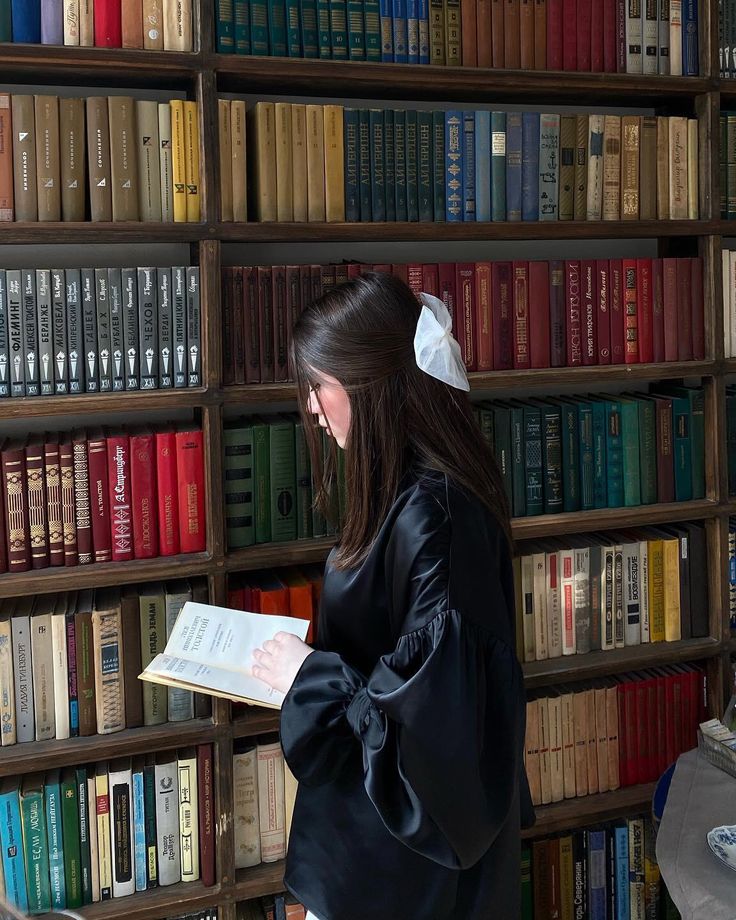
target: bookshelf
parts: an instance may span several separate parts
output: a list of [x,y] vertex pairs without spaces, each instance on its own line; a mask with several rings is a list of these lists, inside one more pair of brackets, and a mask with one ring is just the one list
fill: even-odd
[[[711,634],[706,638],[639,646],[523,665],[528,688],[683,661],[705,662],[709,680],[709,709],[719,715],[729,691],[729,656],[736,648],[728,623],[728,519],[736,510],[726,488],[725,380],[736,371],[736,359],[723,359],[720,246],[736,229],[720,219],[718,113],[736,99],[736,87],[718,77],[717,4],[702,0],[700,26],[700,78],[646,77],[622,74],[548,73],[218,55],[214,51],[214,0],[194,0],[196,50],[188,54],[110,49],[4,45],[0,50],[0,83],[9,85],[94,86],[131,89],[158,88],[182,91],[199,102],[202,221],[196,224],[14,223],[0,225],[0,246],[179,243],[189,247],[192,264],[200,265],[202,298],[203,386],[192,390],[0,400],[0,434],[6,423],[26,420],[63,428],[65,417],[82,416],[99,425],[110,411],[145,418],[148,412],[188,410],[203,424],[206,457],[207,551],[192,555],[0,576],[0,598],[190,576],[206,576],[212,603],[226,603],[228,573],[324,560],[331,543],[328,538],[258,546],[227,553],[222,494],[224,412],[295,402],[291,383],[222,387],[220,276],[224,246],[231,244],[361,243],[495,241],[656,240],[658,256],[678,254],[688,245],[704,258],[706,360],[678,363],[471,373],[472,390],[504,397],[515,389],[585,388],[681,378],[703,378],[706,394],[706,499],[696,501],[515,519],[512,529],[517,540],[647,524],[697,520],[706,522]],[[698,115],[700,220],[529,223],[239,224],[221,222],[218,203],[217,97],[226,94],[454,102],[643,107]],[[234,740],[275,729],[278,717],[258,710],[233,718],[229,703],[215,700],[211,719],[128,730],[112,735],[25,744],[0,749],[0,777],[127,754],[172,749],[187,743],[214,744],[217,834],[215,887],[184,883],[82,908],[89,920],[153,920],[217,904],[221,920],[235,920],[235,902],[281,890],[283,866],[277,863],[235,872],[232,832],[232,753]],[[654,789],[650,783],[539,808],[535,836],[646,809]]]

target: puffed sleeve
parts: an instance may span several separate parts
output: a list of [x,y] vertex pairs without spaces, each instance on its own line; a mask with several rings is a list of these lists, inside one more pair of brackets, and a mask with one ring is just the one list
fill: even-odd
[[[457,869],[472,866],[487,850],[507,818],[522,770],[525,705],[522,672],[504,629],[495,630],[470,612],[448,604],[448,572],[450,552],[450,524],[445,512],[432,505],[428,514],[420,507],[414,509],[406,532],[399,523],[387,563],[397,601],[404,597],[403,626],[394,650],[380,659],[370,675],[361,675],[335,653],[316,650],[306,659],[283,704],[280,735],[287,762],[298,780],[310,786],[336,779],[352,743],[362,745],[365,789],[388,830],[408,847],[446,867]],[[479,603],[505,608],[495,613],[505,625],[508,621],[503,585],[487,582]],[[394,567],[401,556],[400,572]]]

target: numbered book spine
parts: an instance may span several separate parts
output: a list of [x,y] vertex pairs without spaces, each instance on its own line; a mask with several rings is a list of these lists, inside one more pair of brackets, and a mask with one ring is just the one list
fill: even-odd
[[124,373],[125,369],[124,356],[125,343],[124,336],[124,314],[122,298],[122,282],[120,269],[110,268],[108,272],[108,282],[110,317],[111,358],[112,378],[112,390],[117,392],[124,390]]
[[171,286],[171,271],[167,268],[158,268],[157,274],[158,353],[159,388],[173,388],[173,324]]
[[[42,396],[53,395],[54,391],[53,354],[52,315],[51,280],[51,272],[46,269],[36,269],[36,281],[38,335],[40,392]],[[65,333],[66,329],[65,324],[62,318],[61,326]],[[63,293],[63,281],[60,287]],[[54,327],[56,322],[56,318],[54,314]]]
[[21,270],[21,288],[23,320],[24,365],[26,396],[40,396],[40,384],[36,290],[34,270]]
[[126,390],[134,390],[139,388],[140,377],[139,356],[138,292],[137,275],[136,269],[122,269],[121,278],[123,305],[124,345],[124,377]]
[[187,387],[187,328],[186,305],[186,267],[173,267],[172,272],[174,355],[174,382],[175,388]]
[[82,319],[83,337],[83,356],[85,392],[99,392],[99,382],[96,303],[94,277],[94,269],[82,269],[80,274],[81,286]]
[[181,859],[179,825],[179,791],[177,759],[175,755],[161,755],[156,759],[155,770],[155,788],[158,871],[159,885],[165,886],[181,882]]
[[0,398],[10,396],[10,357],[8,327],[9,316],[8,307],[8,295],[6,283],[6,270],[0,270]]
[[24,346],[23,341],[23,305],[21,293],[21,276],[19,270],[8,270],[6,274],[7,294],[8,328],[10,371],[10,382],[11,396],[16,397],[25,396]]
[[140,366],[140,389],[148,390],[157,388],[158,382],[158,349],[156,312],[157,290],[157,276],[155,268],[139,268],[137,275],[138,297],[139,362]]
[[108,269],[94,269],[98,349],[99,375],[99,386],[100,392],[108,392],[112,390],[112,373],[111,348]]

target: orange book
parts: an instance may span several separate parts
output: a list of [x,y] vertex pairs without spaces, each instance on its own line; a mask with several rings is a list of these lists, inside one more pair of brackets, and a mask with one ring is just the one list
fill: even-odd
[[312,585],[308,579],[300,572],[296,570],[286,570],[281,572],[281,579],[288,588],[289,593],[290,615],[297,618],[309,620],[310,624],[306,640],[308,644],[312,643],[314,630],[314,595]]
[[462,66],[467,67],[478,67],[477,31],[477,13],[475,1],[461,3],[461,44]]
[[142,0],[122,0],[121,13],[122,37],[122,48],[141,49],[144,47],[143,40],[143,19]]
[[504,65],[506,69],[519,69],[521,60],[520,41],[520,29],[521,7],[520,0],[504,0]]
[[[266,571],[257,573],[248,577],[247,583],[250,590],[251,598],[250,611],[285,616],[290,615],[289,588],[272,572]],[[247,600],[243,599],[247,606]]]
[[13,151],[10,95],[6,94],[0,94],[0,221],[12,221],[14,217],[13,174]]
[[519,33],[520,37],[520,65],[523,70],[534,70],[535,47],[534,18],[535,9],[533,0],[521,0],[520,5]]
[[489,68],[493,66],[492,53],[492,21],[491,0],[477,0],[476,7],[477,29],[477,67]]

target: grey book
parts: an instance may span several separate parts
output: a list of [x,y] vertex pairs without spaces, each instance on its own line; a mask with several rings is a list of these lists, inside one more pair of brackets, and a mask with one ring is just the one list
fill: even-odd
[[541,114],[540,119],[539,181],[539,194],[538,203],[540,220],[558,220],[559,173],[559,150],[560,114]]
[[[51,306],[53,333],[53,346],[52,350],[54,387],[53,392],[60,396],[69,392],[68,381],[68,332],[66,306],[65,273],[62,269],[51,270]],[[40,298],[40,279],[37,279],[39,284],[39,300]]]
[[69,381],[69,392],[73,394],[84,392],[84,346],[80,271],[76,269],[68,269],[65,273],[68,365]]
[[146,390],[158,388],[158,354],[156,306],[157,302],[157,273],[155,268],[138,268],[138,312],[139,334],[140,376],[140,388]]
[[174,382],[175,388],[187,387],[187,358],[186,354],[187,344],[186,301],[186,269],[182,267],[172,267],[173,318],[174,348]]
[[159,361],[159,388],[172,388],[174,383],[173,376],[173,337],[171,283],[171,270],[167,268],[158,268],[157,273],[157,297]]
[[108,392],[112,390],[112,374],[109,293],[108,270],[104,268],[95,270],[95,287],[97,324],[98,358],[100,392]]
[[[165,586],[166,596],[166,635],[167,641],[170,636],[180,611],[186,602],[192,600],[192,591],[189,582],[184,579],[168,582]],[[194,695],[192,691],[174,687],[168,687],[168,721],[173,722],[190,720],[194,718]]]
[[108,273],[109,303],[110,315],[110,327],[112,362],[112,391],[124,391],[125,362],[124,313],[123,308],[121,270],[116,268],[109,268]]
[[35,272],[31,269],[21,270],[21,292],[23,307],[23,347],[26,396],[40,396],[40,384],[38,342],[38,322],[36,300]]
[[0,398],[10,396],[10,361],[8,331],[8,303],[5,270],[0,270]]
[[11,395],[15,397],[25,396],[25,380],[23,350],[23,306],[21,292],[21,278],[19,270],[8,270],[6,274],[8,313],[8,331],[10,366]]
[[51,274],[49,269],[36,269],[35,276],[38,334],[39,381],[40,394],[44,396],[53,395],[54,390],[52,319],[51,286]]
[[187,287],[186,298],[187,320],[187,338],[188,364],[187,385],[191,387],[200,387],[202,382],[201,363],[200,276],[198,267],[189,267],[186,271]]
[[35,729],[33,687],[33,677],[31,645],[30,617],[25,613],[21,615],[14,615],[11,622],[12,638],[16,720],[16,737],[18,743],[31,742],[35,741]]
[[95,294],[94,273],[93,269],[82,269],[80,274],[83,333],[83,357],[85,384],[85,391],[89,393],[99,391],[99,381],[96,302]]
[[122,281],[125,340],[125,390],[134,390],[139,388],[139,351],[137,277],[136,268],[124,268],[121,273]]

